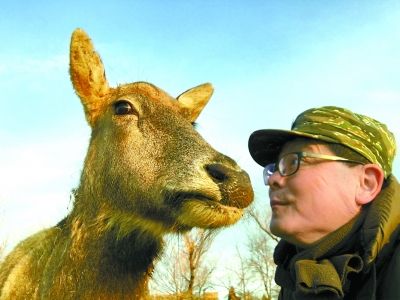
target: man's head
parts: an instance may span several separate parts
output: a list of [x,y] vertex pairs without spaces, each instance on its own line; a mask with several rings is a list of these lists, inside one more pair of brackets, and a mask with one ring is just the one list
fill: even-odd
[[271,227],[272,232],[293,243],[304,246],[312,243],[340,227],[359,214],[363,205],[367,204],[375,198],[381,189],[384,178],[390,176],[396,147],[393,134],[388,131],[385,125],[371,118],[337,107],[323,107],[305,111],[297,117],[290,131],[280,130],[260,130],[253,133],[249,140],[249,148],[253,159],[265,168],[265,177],[270,188],[270,196],[272,212]]

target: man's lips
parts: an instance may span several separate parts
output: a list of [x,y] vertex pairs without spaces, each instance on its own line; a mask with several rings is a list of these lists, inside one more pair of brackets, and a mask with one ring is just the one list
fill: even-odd
[[288,202],[283,201],[279,201],[271,200],[270,202],[270,206],[272,207],[279,206],[283,206],[288,205]]
[[288,205],[289,203],[289,201],[285,200],[279,198],[278,195],[270,194],[270,206],[272,207],[277,206],[281,206]]

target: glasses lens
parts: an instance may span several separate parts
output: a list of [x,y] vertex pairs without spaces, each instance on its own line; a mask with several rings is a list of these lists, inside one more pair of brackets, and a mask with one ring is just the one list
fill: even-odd
[[275,163],[270,163],[272,164],[269,164],[264,168],[263,173],[264,184],[266,185],[270,185],[268,183],[269,178],[275,171],[276,167]]
[[288,176],[293,174],[298,170],[299,164],[299,157],[297,153],[289,153],[281,158],[279,161],[279,171],[282,176]]

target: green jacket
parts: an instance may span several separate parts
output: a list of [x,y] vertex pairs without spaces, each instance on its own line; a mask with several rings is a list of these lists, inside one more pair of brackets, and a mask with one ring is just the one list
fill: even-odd
[[394,176],[389,176],[388,184],[380,193],[377,198],[364,208],[360,216],[319,241],[313,247],[302,250],[285,241],[281,240],[275,249],[274,258],[277,268],[275,276],[276,283],[282,287],[278,298],[282,300],[293,299],[352,299],[371,299],[396,300],[400,299],[400,186]]

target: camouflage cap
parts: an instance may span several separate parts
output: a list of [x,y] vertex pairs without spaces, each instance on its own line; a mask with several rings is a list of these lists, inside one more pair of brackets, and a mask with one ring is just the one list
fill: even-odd
[[252,133],[249,139],[249,150],[251,155],[256,162],[262,166],[264,166],[276,160],[283,145],[287,142],[297,137],[304,137],[311,138],[331,143],[336,143],[344,145],[352,149],[365,157],[372,163],[378,164],[383,170],[385,174],[385,178],[391,174],[393,161],[396,150],[396,144],[394,135],[388,129],[386,125],[370,117],[354,113],[349,110],[343,108],[331,106],[320,107],[307,110],[299,115],[294,122],[290,131],[286,130],[275,130],[271,129],[259,130]]

